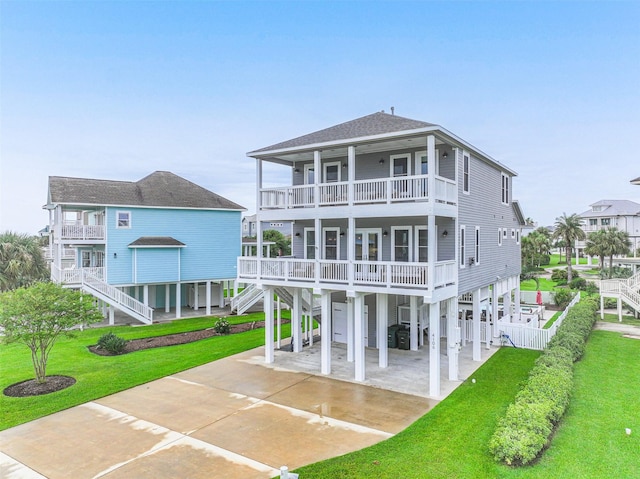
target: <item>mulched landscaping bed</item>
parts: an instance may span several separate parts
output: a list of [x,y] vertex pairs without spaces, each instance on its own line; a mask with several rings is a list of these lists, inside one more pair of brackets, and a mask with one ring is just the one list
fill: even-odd
[[14,384],[4,389],[4,395],[12,397],[22,397],[35,396],[47,394],[61,390],[71,386],[77,381],[74,378],[66,376],[54,375],[52,376],[46,376],[46,381],[43,383],[39,383],[34,379],[29,380]]
[[[161,347],[184,344],[208,338],[214,336],[222,336],[212,328],[207,329],[147,338],[128,340],[123,354],[151,348]],[[264,321],[257,321],[248,323],[234,324],[230,326],[230,334],[239,333],[255,329],[264,327]],[[89,346],[89,350],[97,355],[106,356],[112,356],[115,355],[103,349],[98,348],[97,345]],[[282,320],[283,324],[289,322],[288,320]]]

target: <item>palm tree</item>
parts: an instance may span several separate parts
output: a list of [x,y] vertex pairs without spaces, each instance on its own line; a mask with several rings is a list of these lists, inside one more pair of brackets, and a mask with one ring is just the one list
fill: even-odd
[[586,240],[585,253],[591,256],[597,256],[599,259],[601,274],[604,270],[604,260],[609,252],[606,230],[598,230],[589,234]]
[[613,273],[613,255],[619,255],[628,254],[630,250],[631,244],[628,233],[618,229],[615,227],[606,229],[605,233],[606,239],[609,246],[608,250],[610,261],[609,278],[611,278]]
[[37,238],[32,236],[7,231],[7,232],[0,234],[0,291],[7,291],[31,284],[36,281],[40,281],[46,279],[49,274],[47,265]]
[[563,215],[556,218],[555,226],[556,228],[553,234],[554,239],[561,238],[565,243],[565,253],[567,261],[567,280],[570,284],[572,280],[572,268],[571,261],[573,245],[579,240],[584,240],[586,236],[585,232],[581,229],[582,219],[575,213],[568,216],[565,212]]

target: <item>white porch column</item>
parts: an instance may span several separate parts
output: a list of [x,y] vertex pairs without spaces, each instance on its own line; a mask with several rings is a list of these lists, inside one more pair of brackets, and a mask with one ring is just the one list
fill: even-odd
[[114,325],[115,323],[115,308],[111,305],[108,306],[109,321],[109,325]]
[[604,320],[604,296],[600,295],[600,314],[601,320]]
[[181,285],[180,283],[176,283],[176,313],[175,318],[177,319],[181,318],[181,305],[182,301],[181,296]]
[[447,333],[448,355],[448,377],[450,381],[457,381],[459,377],[459,357],[460,335],[460,329],[457,325],[457,298],[451,298],[447,300]]
[[272,288],[268,287],[264,289],[264,301],[265,323],[265,362],[269,364],[274,363],[274,317],[273,292]]
[[438,302],[429,304],[429,396],[436,397],[440,396],[440,323],[439,319],[440,303]]
[[511,292],[509,289],[503,296],[503,315],[504,321],[508,322],[512,322],[511,317]]
[[493,284],[492,289],[491,310],[492,314],[491,318],[492,326],[492,334],[493,338],[499,337],[498,316],[498,297],[499,299],[498,290],[498,284],[497,282]]
[[617,300],[617,310],[619,321],[620,322],[622,322],[622,301],[620,297],[618,297]]
[[193,310],[198,310],[199,302],[199,283],[195,282],[197,283],[193,283],[194,291],[194,303],[192,306]]
[[[435,167],[436,161],[435,138],[434,134],[427,136],[427,151],[428,171],[429,175],[427,181],[429,202],[434,203],[435,199],[436,184],[435,179],[436,168]],[[430,245],[435,243],[429,243]]]
[[[225,294],[224,282],[220,282],[220,286],[218,290],[219,298],[218,297],[219,302],[218,303],[219,307],[224,307],[225,305],[225,298],[224,294]],[[230,290],[229,288],[229,292],[230,294]]]
[[354,327],[355,371],[355,381],[364,381],[365,377],[365,345],[364,341],[366,324],[365,323],[364,294],[357,293],[354,299]]
[[520,291],[519,280],[514,290],[514,310],[513,315],[515,320],[518,321],[520,320],[520,312],[521,296]]
[[355,229],[356,229],[354,217],[350,216],[348,217],[347,238],[347,246],[348,272],[347,270],[348,283],[351,288],[353,288],[354,282],[354,272],[355,250]]
[[355,298],[348,297],[347,300],[347,362],[354,362],[354,304]]
[[281,300],[279,296],[277,298],[277,322],[276,341],[276,345],[277,349],[281,349],[281,318],[282,320],[281,311]]
[[377,342],[379,353],[379,367],[384,368],[388,367],[388,339],[387,335],[388,331],[388,294],[378,293],[376,296],[377,331]]
[[[323,182],[321,166],[321,151],[315,149],[314,154],[314,203],[316,207],[319,205],[319,199],[320,201],[319,192],[319,183]],[[320,244],[316,243],[316,247]]]
[[473,292],[473,306],[472,329],[472,357],[474,361],[481,361],[480,326],[480,317],[481,313],[480,308],[480,294],[482,290],[478,289]]
[[[349,145],[347,151],[347,160],[348,182],[348,204],[352,207],[354,199],[353,182],[355,178],[355,146]],[[345,178],[342,178],[342,181],[345,181]]]
[[149,306],[149,287],[146,283],[143,287],[143,303],[145,306]]
[[293,306],[291,312],[291,324],[292,332],[293,352],[300,352],[302,349],[302,307],[301,288],[295,288],[293,294]]
[[168,284],[165,284],[165,312],[168,313],[170,312],[170,284],[166,283]]
[[331,372],[331,297],[331,291],[322,290],[320,302],[321,302],[321,374],[329,375]]
[[418,323],[417,296],[410,296],[410,350],[414,351],[418,351]]
[[212,301],[211,294],[211,288],[212,284],[211,281],[206,281],[205,285],[206,289],[206,306],[205,304],[206,310],[206,315],[209,316],[211,315],[211,305]]

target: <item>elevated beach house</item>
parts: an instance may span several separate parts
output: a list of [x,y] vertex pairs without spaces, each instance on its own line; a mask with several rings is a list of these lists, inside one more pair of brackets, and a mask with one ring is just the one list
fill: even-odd
[[236,279],[236,259],[241,249],[240,224],[243,207],[170,172],[157,171],[136,182],[51,176],[49,180],[47,204],[43,207],[49,211],[51,274],[52,280],[73,287],[82,288],[108,305],[111,321],[115,308],[144,323],[151,323],[156,308],[168,312],[175,310],[175,317],[180,318],[182,307],[204,308],[209,315],[212,306],[224,305],[222,282]]
[[[429,395],[439,396],[441,355],[448,355],[448,379],[458,380],[458,358],[462,336],[473,343],[473,360],[481,360],[481,343],[488,347],[499,334],[494,316],[506,322],[519,320],[520,237],[524,217],[512,199],[512,182],[515,172],[439,125],[379,112],[248,153],[257,163],[257,228],[266,222],[292,222],[292,257],[272,258],[259,256],[238,258],[238,280],[263,291],[267,318],[265,361],[274,362],[273,299],[275,293],[292,304],[293,352],[302,350],[301,317],[312,316],[320,321],[321,347],[319,370],[324,374],[331,374],[331,348],[337,343],[346,343],[346,361],[354,361],[355,380],[365,380],[365,348],[377,348],[380,368],[389,366],[388,347],[429,350]],[[281,166],[287,184],[275,187],[263,186],[263,167]]]

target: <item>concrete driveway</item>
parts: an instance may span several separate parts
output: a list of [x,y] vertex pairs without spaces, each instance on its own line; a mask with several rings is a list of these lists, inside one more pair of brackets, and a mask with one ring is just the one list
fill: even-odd
[[404,429],[436,404],[434,400],[308,374],[265,367],[254,359],[265,355],[262,347],[170,376],[0,432],[0,477],[8,479],[21,478],[77,479],[90,478],[244,478],[269,478],[279,475],[279,467],[285,465],[291,470],[306,464],[354,451],[381,441]]

